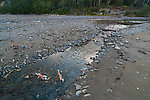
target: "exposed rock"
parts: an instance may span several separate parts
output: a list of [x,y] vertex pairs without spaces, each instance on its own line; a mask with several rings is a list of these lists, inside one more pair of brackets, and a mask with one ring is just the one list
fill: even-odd
[[26,75],[24,78],[28,79],[29,77],[29,75]]
[[126,40],[124,43],[128,44],[129,42]]
[[84,89],[86,89],[91,86],[87,85],[81,88]]
[[110,45],[114,45],[114,43],[110,42],[112,43],[107,43],[107,45],[112,46]]
[[147,53],[143,50],[139,50],[137,51],[146,55]]
[[124,65],[122,64],[124,63],[117,60],[116,63],[120,65]]
[[98,69],[94,69],[94,71],[98,71]]
[[72,95],[71,91],[67,96],[67,97],[65,98],[70,99]]
[[125,44],[121,43],[119,44],[122,46]]
[[81,89],[81,85],[76,84],[78,85],[76,85],[75,83],[76,90],[80,90]]
[[90,94],[85,94],[84,97],[92,96]]
[[120,47],[116,46],[115,48],[116,50],[120,50]]
[[86,63],[84,64],[86,65],[90,65],[90,63],[88,62]]
[[94,61],[95,63],[99,63],[101,61],[95,60]]
[[112,88],[108,88],[110,89],[107,89],[107,91],[112,92]]
[[78,96],[83,92],[79,90],[80,91],[76,91],[76,96]]
[[84,89],[83,88],[82,93],[86,94],[84,93],[87,93],[87,89]]

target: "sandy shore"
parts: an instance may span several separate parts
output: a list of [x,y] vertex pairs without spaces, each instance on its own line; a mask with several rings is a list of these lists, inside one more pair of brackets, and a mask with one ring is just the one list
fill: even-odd
[[[76,82],[72,84],[70,88],[66,93],[61,99],[68,100],[146,100],[150,99],[150,89],[149,91],[150,83],[149,85],[150,79],[149,77],[150,73],[150,43],[150,30],[146,32],[142,32],[135,34],[124,34],[123,33],[121,37],[116,37],[117,41],[115,42],[118,46],[119,44],[119,49],[116,49],[110,46],[107,46],[106,50],[101,58],[97,58],[90,66],[93,68],[88,70],[90,71],[87,73],[87,78],[83,79],[78,78]],[[79,85],[82,87],[79,89],[77,89],[77,85]],[[97,62],[97,60],[99,61],[101,62]],[[108,42],[105,43],[108,44]]]

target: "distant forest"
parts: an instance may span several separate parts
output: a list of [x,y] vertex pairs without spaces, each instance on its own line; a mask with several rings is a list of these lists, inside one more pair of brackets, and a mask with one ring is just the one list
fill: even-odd
[[83,14],[83,11],[85,14],[89,14],[92,12],[97,11],[101,8],[108,7],[108,6],[119,7],[127,7],[134,8],[138,9],[143,8],[146,6],[145,10],[150,10],[150,0],[0,0],[0,13],[5,14],[3,13],[18,14],[79,14]]

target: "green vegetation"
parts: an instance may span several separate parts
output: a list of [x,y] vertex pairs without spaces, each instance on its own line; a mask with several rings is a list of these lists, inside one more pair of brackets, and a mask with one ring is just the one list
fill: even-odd
[[[97,11],[99,14],[100,12],[103,13],[106,11],[100,11],[99,9],[112,6],[113,7],[125,7],[136,8],[140,9],[140,8],[142,9],[138,11],[140,12],[136,12],[136,15],[139,16],[146,16],[149,14],[150,10],[149,11],[150,0],[0,0],[0,13],[5,14],[5,13],[16,14],[58,14],[62,15],[66,14],[81,15],[95,15]],[[132,12],[127,10],[126,15],[128,15],[132,14]]]
[[136,13],[136,16],[144,17],[145,16],[150,16],[150,5],[145,5],[140,11]]

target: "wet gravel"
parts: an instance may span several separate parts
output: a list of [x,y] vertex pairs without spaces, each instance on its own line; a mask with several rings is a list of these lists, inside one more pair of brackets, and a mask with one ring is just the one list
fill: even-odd
[[[61,18],[53,17],[47,18],[48,16],[44,18],[40,16],[39,18],[34,16],[19,16],[20,19],[17,19],[16,16],[12,17],[10,16],[8,20],[2,23],[1,21],[1,27],[0,36],[1,34],[0,41],[0,48],[1,52],[0,57],[1,61],[0,65],[6,67],[1,67],[2,71],[1,71],[0,75],[6,77],[8,73],[12,70],[11,68],[16,66],[20,68],[23,63],[25,66],[27,62],[30,63],[36,59],[44,59],[45,56],[50,55],[59,51],[63,51],[71,46],[73,46],[81,44],[84,42],[86,42],[96,35],[98,33],[98,29],[94,27],[96,26],[86,20],[72,20],[74,19],[67,20],[60,17]],[[1,16],[3,20],[5,17]]]
[[[62,92],[71,81],[67,83],[64,88],[60,91],[60,87],[65,85],[60,85],[55,86],[58,80],[57,74],[53,70],[49,71],[48,70],[54,67],[58,67],[57,62],[55,65],[55,60],[53,57],[50,59],[54,64],[50,63],[46,64],[49,60],[44,60],[48,57],[55,54],[59,52],[63,52],[70,49],[70,47],[77,47],[87,43],[92,40],[97,44],[102,45],[102,42],[98,40],[93,40],[97,35],[101,34],[101,26],[107,26],[107,24],[104,25],[95,23],[95,20],[99,19],[108,20],[136,19],[140,19],[138,18],[132,18],[126,17],[120,18],[110,17],[88,16],[63,16],[41,15],[0,15],[0,79],[0,83],[1,95],[3,99],[9,99],[14,95],[13,99],[16,99],[18,94],[19,94],[18,100],[22,98],[29,99],[39,99],[39,100],[43,99],[47,100],[48,99],[53,99],[57,97],[52,94],[53,91],[57,92],[54,94],[62,94]],[[48,75],[52,75],[51,81],[42,82],[41,80],[37,80],[34,76],[35,76],[34,72],[40,69],[44,69],[43,70],[48,73],[42,73]],[[48,92],[43,92],[48,88],[46,87],[50,88],[53,86],[54,88],[46,90]],[[32,93],[28,93],[28,89],[23,88],[29,88]],[[145,26],[148,24],[144,24],[143,28],[150,28]],[[75,64],[77,61],[77,66],[79,62],[74,59]],[[63,62],[59,65],[65,65]],[[50,68],[46,66],[51,64]],[[29,98],[25,98],[25,96],[29,96]],[[59,58],[64,57],[62,56],[58,56]],[[26,79],[30,78],[30,80],[23,80]],[[131,29],[135,27],[132,25]],[[64,59],[69,60],[68,57]],[[17,90],[18,85],[20,89]],[[146,18],[140,18],[141,19],[148,19]],[[92,47],[91,50],[95,50]],[[38,63],[42,60],[42,63]],[[86,51],[85,49],[81,51]],[[12,85],[17,84],[14,86]],[[43,66],[43,68],[40,67]],[[90,58],[93,59],[95,58]]]

